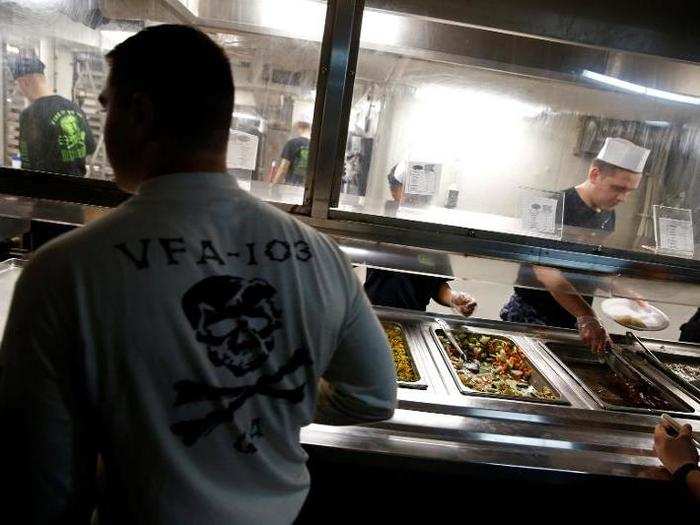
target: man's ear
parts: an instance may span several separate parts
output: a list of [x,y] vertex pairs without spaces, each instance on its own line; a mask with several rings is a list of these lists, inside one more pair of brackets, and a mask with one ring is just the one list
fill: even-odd
[[143,93],[136,92],[131,96],[130,105],[130,117],[134,132],[145,138],[152,136],[155,125],[155,109],[151,97]]
[[602,177],[602,173],[598,167],[592,166],[589,171],[589,176],[588,174],[589,179],[592,184],[597,185]]

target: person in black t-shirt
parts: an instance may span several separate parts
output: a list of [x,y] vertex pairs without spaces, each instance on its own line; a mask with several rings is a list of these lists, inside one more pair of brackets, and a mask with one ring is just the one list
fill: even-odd
[[310,135],[311,127],[309,123],[301,121],[294,124],[294,133],[295,137],[289,140],[285,145],[281,154],[281,160],[272,180],[272,184],[277,184],[282,182],[293,185],[303,185],[308,171]]
[[[372,304],[379,306],[383,306],[421,311],[425,311],[431,299],[444,306],[451,307],[464,316],[472,316],[478,303],[466,293],[454,291],[446,278],[410,273],[398,272],[373,268],[368,267],[364,287],[365,291]],[[396,172],[399,165],[394,165],[387,177],[392,198],[399,203],[403,197],[403,178],[401,174]],[[443,260],[422,264],[418,261],[417,268],[424,266],[426,271],[436,272],[440,271],[448,273],[449,261],[446,256],[438,254]]]
[[[592,235],[608,235],[615,230],[615,207],[625,201],[639,186],[649,151],[623,139],[608,138],[598,157],[591,164],[586,180],[577,186],[564,191],[564,228],[582,228],[590,231]],[[592,308],[593,297],[581,295],[574,285],[558,269],[534,266],[521,268],[518,279],[522,283],[538,283],[548,291],[516,287],[514,293],[499,314],[504,321],[578,329],[582,340],[596,353],[603,351],[608,341],[607,333],[598,320]]]
[[445,278],[416,274],[391,271],[373,268],[368,268],[364,285],[365,292],[373,305],[384,306],[420,311],[425,311],[431,299],[444,306],[451,307],[463,315],[468,316],[472,315],[477,305],[476,301],[467,294],[454,291],[449,284],[449,280]]
[[9,68],[21,92],[30,101],[30,105],[21,113],[19,130],[20,154],[23,168],[78,176],[86,176],[85,158],[94,152],[96,145],[93,135],[82,111],[74,103],[52,92],[44,75],[44,64],[33,53],[24,51],[8,58]]
[[693,316],[693,317],[680,327],[681,334],[679,340],[680,342],[700,343],[700,307]]

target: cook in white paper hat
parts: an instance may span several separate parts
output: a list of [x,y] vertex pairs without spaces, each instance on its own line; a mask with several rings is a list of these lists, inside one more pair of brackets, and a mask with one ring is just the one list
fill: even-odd
[[[639,187],[649,151],[627,140],[616,138],[607,138],[603,147],[588,169],[585,180],[579,184],[562,191],[564,199],[563,221],[567,235],[573,238],[582,237],[588,242],[600,243],[600,239],[613,233],[616,226],[616,207],[623,202]],[[532,270],[534,278],[548,290],[529,290],[525,293],[523,288],[518,288],[501,310],[500,316],[504,321],[520,323],[539,324],[579,330],[580,339],[596,354],[604,352],[609,340],[607,332],[592,309],[593,297],[572,293],[561,293],[561,289],[568,288],[566,275],[552,268],[543,269],[539,267]],[[570,284],[570,290],[576,290],[577,286]]]
[[616,206],[626,201],[629,196],[639,187],[644,169],[651,150],[639,146],[630,141],[620,138],[606,138],[604,145],[598,155],[591,164],[586,181],[576,187],[577,192],[583,202],[594,211],[599,213],[603,211],[612,212]]
[[632,172],[639,173],[643,172],[651,150],[638,146],[630,141],[620,138],[612,138],[608,137],[597,157],[597,159],[606,163]]
[[[593,159],[583,182],[573,187],[563,190],[564,204],[563,221],[567,236],[584,238],[588,242],[600,243],[600,239],[613,233],[616,226],[616,207],[623,202],[639,187],[649,151],[627,140],[616,138],[607,138],[597,158]],[[566,275],[552,268],[543,269],[539,267],[532,270],[535,278],[548,290],[526,290],[518,288],[501,310],[500,316],[504,321],[555,326],[572,329],[578,329],[581,340],[596,354],[604,352],[609,340],[607,332],[592,309],[593,297],[580,295],[576,293],[561,293],[561,289],[568,288]],[[576,290],[577,286],[570,284],[570,290]]]

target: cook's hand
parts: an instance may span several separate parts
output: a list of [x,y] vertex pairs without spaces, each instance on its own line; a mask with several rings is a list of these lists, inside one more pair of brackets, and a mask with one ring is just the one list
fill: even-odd
[[636,304],[639,308],[640,309],[644,311],[649,309],[651,305],[644,299],[642,298],[636,298],[634,300]]
[[639,311],[644,311],[649,309],[650,305],[643,296],[633,291],[629,293],[633,302],[634,300],[634,305],[633,307]]
[[654,450],[664,466],[672,475],[682,466],[690,463],[697,464],[699,459],[697,450],[693,443],[691,426],[686,424],[675,437],[670,436],[667,431],[668,425],[663,421],[655,427],[654,436]]
[[607,332],[595,316],[581,316],[577,318],[577,326],[581,340],[589,347],[594,354],[601,355],[605,352],[610,339]]
[[454,292],[453,290],[451,297],[451,303],[453,308],[458,312],[464,316],[467,317],[471,316],[474,312],[477,306],[477,303],[475,299],[469,295],[463,292]]

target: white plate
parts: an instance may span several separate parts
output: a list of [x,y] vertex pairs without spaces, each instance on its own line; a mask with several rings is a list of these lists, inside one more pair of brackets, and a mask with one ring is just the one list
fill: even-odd
[[606,315],[621,325],[634,330],[645,331],[657,331],[662,330],[668,327],[670,323],[668,316],[662,311],[650,304],[643,306],[636,301],[630,299],[620,298],[611,298],[604,300],[601,304],[601,309]]

